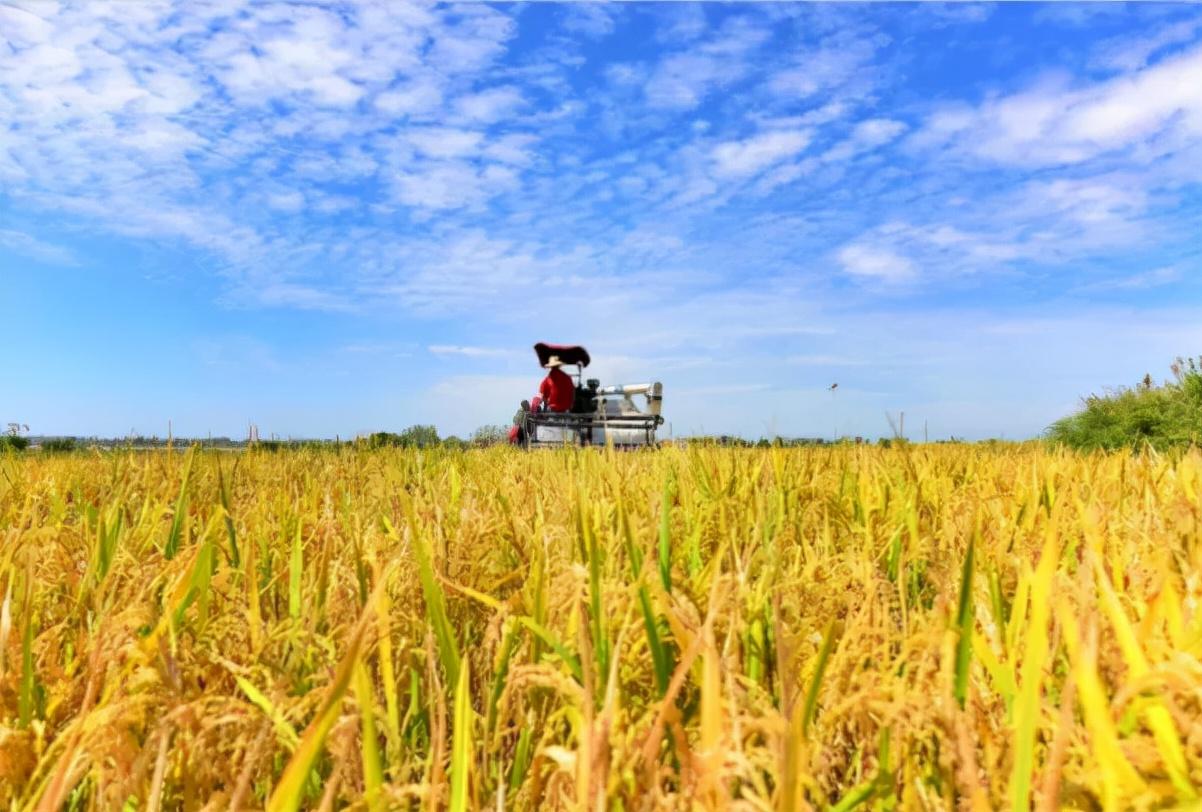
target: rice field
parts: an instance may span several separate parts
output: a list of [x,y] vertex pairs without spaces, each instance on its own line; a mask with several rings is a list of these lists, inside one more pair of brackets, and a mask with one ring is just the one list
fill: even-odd
[[1199,809],[1202,768],[1202,455],[1073,454],[1035,445],[779,449],[668,448],[650,453],[364,450],[223,453],[195,451],[7,455],[0,460],[0,803],[12,810],[441,809],[866,809]]

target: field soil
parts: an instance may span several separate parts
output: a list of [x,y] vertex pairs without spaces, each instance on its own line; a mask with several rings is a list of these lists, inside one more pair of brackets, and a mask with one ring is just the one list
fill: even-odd
[[0,805],[13,809],[898,809],[1196,809],[1202,769],[1202,454],[1071,453],[1033,444],[774,449],[678,448],[622,455],[597,449],[529,454],[510,450],[102,451],[0,455]]

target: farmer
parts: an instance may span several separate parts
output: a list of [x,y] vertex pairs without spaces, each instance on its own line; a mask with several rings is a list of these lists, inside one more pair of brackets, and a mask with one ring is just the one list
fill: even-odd
[[524,440],[526,416],[530,409],[530,401],[523,400],[513,419],[513,423],[508,432],[508,439],[509,443],[514,445],[521,444]]
[[540,385],[538,394],[533,400],[532,405],[533,411],[539,411],[541,404],[547,411],[558,412],[568,412],[572,407],[575,395],[575,386],[570,376],[561,370],[562,363],[558,355],[551,355],[545,365],[549,372]]
[[513,425],[509,430],[508,439],[511,444],[520,444],[524,439],[525,416],[528,411],[537,412],[544,409],[553,412],[568,412],[573,406],[575,395],[575,385],[570,377],[559,368],[563,365],[559,356],[551,355],[544,366],[550,371],[540,384],[538,393],[531,402],[523,401],[520,409],[514,417]]

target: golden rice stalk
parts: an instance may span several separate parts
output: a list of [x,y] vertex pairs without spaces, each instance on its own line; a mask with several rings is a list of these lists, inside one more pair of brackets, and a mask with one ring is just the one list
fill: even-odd
[[1015,756],[1010,781],[1011,806],[1014,812],[1025,812],[1030,809],[1030,789],[1035,767],[1035,739],[1040,716],[1045,664],[1048,658],[1048,620],[1051,585],[1059,553],[1057,536],[1049,531],[1042,551],[1038,566],[1030,582],[1030,615],[1023,638],[1021,675],[1014,720]]
[[[1096,556],[1090,556],[1102,609],[1113,626],[1116,637],[1132,679],[1139,679],[1148,673],[1149,665],[1132,626],[1115,593],[1110,581]],[[1174,786],[1187,798],[1193,797],[1196,793],[1189,779],[1189,773],[1184,750],[1171,716],[1162,703],[1156,702],[1147,706],[1145,713],[1147,721]]]
[[304,569],[302,530],[302,522],[298,516],[292,543],[289,565],[289,586],[288,597],[289,617],[295,621],[299,619],[301,615],[303,597],[302,592]]
[[721,806],[720,799],[724,797],[719,777],[723,767],[724,755],[723,743],[726,726],[723,709],[720,655],[711,629],[707,628],[703,632],[702,677],[700,700],[700,729],[696,755],[700,780],[699,793],[703,805],[707,808],[717,808]]
[[375,705],[374,696],[367,670],[362,661],[357,661],[354,668],[354,689],[361,716],[361,752],[365,794],[368,807],[373,812],[384,808],[381,790],[383,783],[383,776],[375,723]]
[[[340,714],[342,700],[350,684],[358,661],[366,625],[362,620],[357,624],[333,680],[314,719],[306,729],[268,800],[267,807],[268,812],[295,812],[303,803],[305,786],[310,772],[323,746],[327,735]],[[370,605],[364,613],[365,618],[373,610]]]
[[457,685],[455,689],[451,777],[450,812],[466,812],[471,802],[470,783],[473,754],[473,741],[472,728],[474,721],[474,715],[471,704],[470,661],[464,660],[459,670]]
[[0,809],[190,808],[446,808],[553,809],[683,808],[887,810],[973,808],[1190,809],[1202,772],[1197,725],[1202,677],[1201,453],[1080,455],[1033,444],[733,449],[693,445],[643,454],[575,450],[531,455],[506,449],[309,449],[274,453],[136,452],[3,456],[0,472]]
[[1063,596],[1057,602],[1057,615],[1062,627],[1064,641],[1076,680],[1076,685],[1093,755],[1101,769],[1096,772],[1102,783],[1102,800],[1105,810],[1121,809],[1121,800],[1146,790],[1145,783],[1123,754],[1105,691],[1096,669],[1097,651],[1096,635],[1084,637],[1073,608]]

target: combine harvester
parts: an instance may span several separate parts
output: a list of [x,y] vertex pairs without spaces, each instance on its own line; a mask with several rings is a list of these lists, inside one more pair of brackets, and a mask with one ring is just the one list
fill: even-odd
[[[553,345],[540,342],[534,346],[541,367],[546,368],[551,356],[558,356],[563,366],[575,366],[575,395],[571,409],[566,412],[554,412],[541,405],[539,409],[532,410],[528,401],[523,401],[515,422],[519,428],[518,441],[526,448],[560,447],[564,445],[585,446],[611,444],[618,449],[631,449],[656,446],[656,430],[665,421],[661,415],[662,399],[662,384],[658,382],[636,384],[601,386],[598,379],[583,380],[583,370],[591,361],[585,347],[572,345]],[[640,409],[632,399],[640,394],[646,398],[646,409]]]

